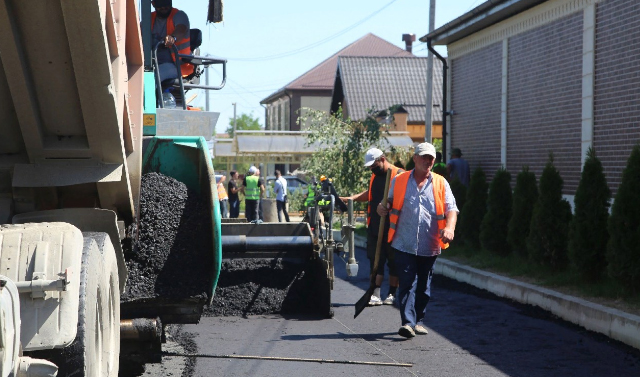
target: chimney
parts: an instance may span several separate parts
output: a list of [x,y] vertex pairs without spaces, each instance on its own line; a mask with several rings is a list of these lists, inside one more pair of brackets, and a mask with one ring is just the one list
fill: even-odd
[[402,40],[405,42],[406,50],[407,51],[411,53],[412,51],[412,44],[416,39],[416,38],[415,34],[403,34],[402,36]]

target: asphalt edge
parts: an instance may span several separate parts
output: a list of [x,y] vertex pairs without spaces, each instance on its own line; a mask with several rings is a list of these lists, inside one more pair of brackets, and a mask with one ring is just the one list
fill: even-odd
[[[509,278],[463,265],[440,257],[435,266],[434,272],[458,281],[463,282],[505,298],[511,299],[521,303],[537,306],[565,320],[583,327],[588,330],[600,333],[640,350],[640,316],[635,315],[554,291],[549,289],[522,282]],[[366,247],[366,237],[356,235],[354,244],[358,247]]]

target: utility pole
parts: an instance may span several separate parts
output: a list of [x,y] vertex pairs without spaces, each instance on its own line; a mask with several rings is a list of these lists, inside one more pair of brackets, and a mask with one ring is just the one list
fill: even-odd
[[[429,50],[427,62],[427,87],[426,100],[425,123],[425,141],[431,143],[432,141],[432,123],[433,101],[433,54]],[[435,0],[430,0],[429,15],[429,34],[435,29]]]
[[232,103],[234,110],[233,120],[233,124],[234,138],[236,135],[236,116],[236,102]]
[[[209,112],[209,90],[205,90],[205,100],[206,104],[205,107],[205,111]],[[209,66],[206,67],[205,78],[205,85],[208,86],[209,86],[209,77],[210,73]]]

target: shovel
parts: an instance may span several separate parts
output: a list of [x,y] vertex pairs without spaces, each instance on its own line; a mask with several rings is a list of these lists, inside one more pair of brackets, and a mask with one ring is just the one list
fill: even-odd
[[[371,272],[371,279],[369,288],[361,298],[355,303],[355,310],[354,319],[367,307],[371,296],[376,288],[375,285],[376,278],[379,260],[380,250],[382,245],[384,229],[385,228],[386,216],[380,218],[378,237],[376,247],[373,269]],[[391,169],[388,169],[387,172],[384,193],[383,199],[381,204],[386,208],[387,204],[387,199],[391,177]],[[372,210],[376,210],[374,207]]]

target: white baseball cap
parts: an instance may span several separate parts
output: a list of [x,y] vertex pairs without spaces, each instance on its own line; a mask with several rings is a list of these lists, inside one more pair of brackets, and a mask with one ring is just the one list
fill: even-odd
[[249,174],[253,174],[252,175],[256,173],[257,172],[257,168],[255,166],[251,166],[249,169]]
[[416,146],[414,154],[417,155],[421,156],[426,155],[430,155],[434,158],[436,158],[436,152],[435,147],[431,144],[427,142],[422,142],[424,143],[419,144]]
[[371,166],[374,163],[376,159],[380,158],[383,154],[383,153],[380,149],[376,148],[370,148],[366,153],[364,166],[367,167]]

